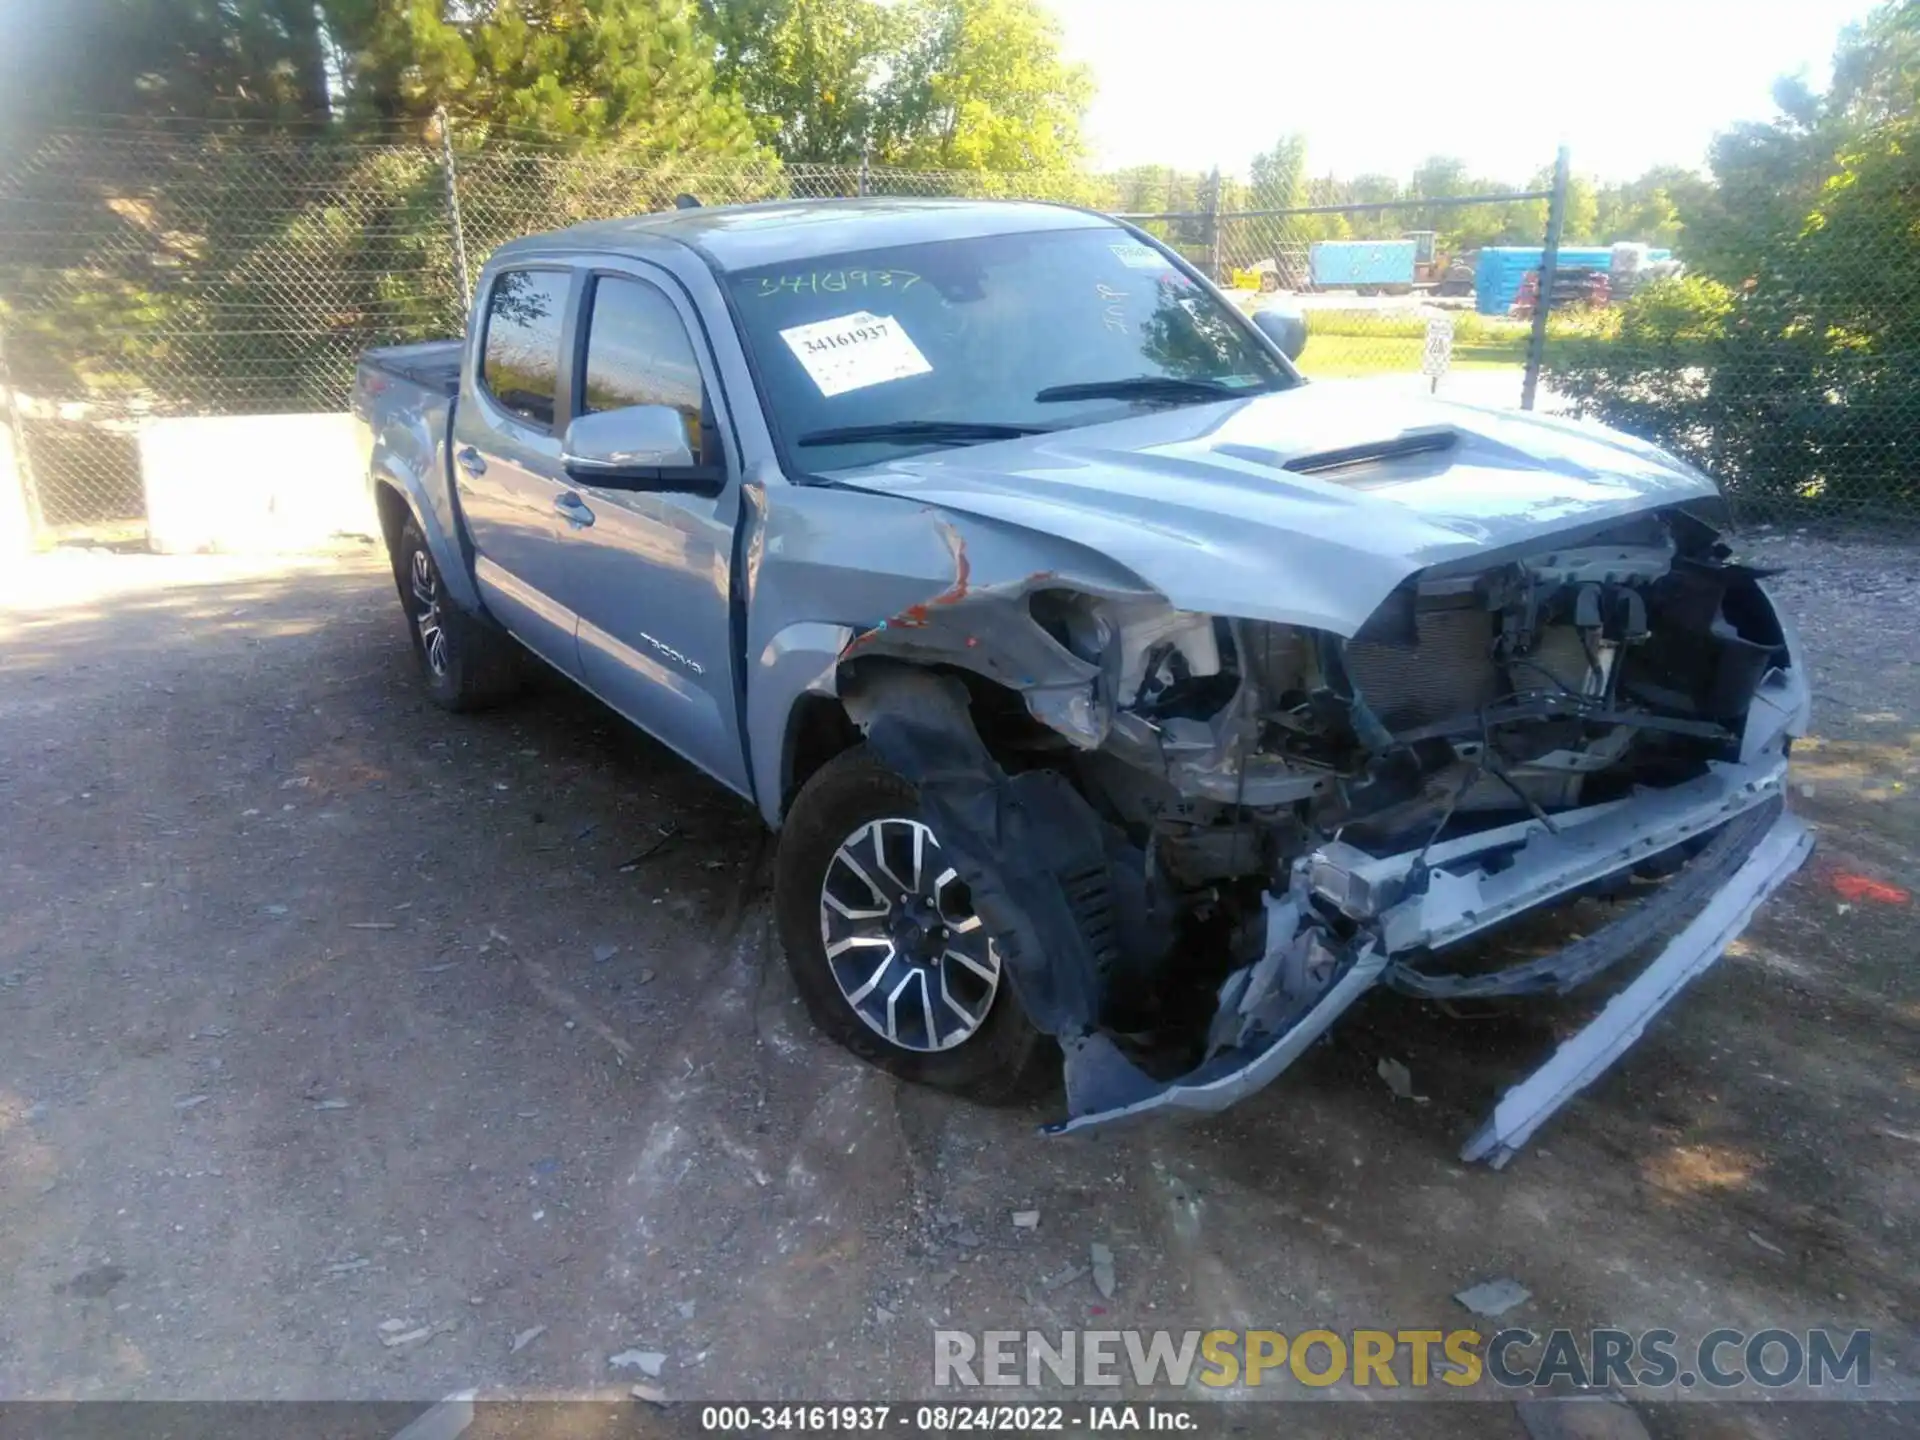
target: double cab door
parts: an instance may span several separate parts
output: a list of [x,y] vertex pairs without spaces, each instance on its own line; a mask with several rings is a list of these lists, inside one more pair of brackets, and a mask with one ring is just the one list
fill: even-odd
[[[531,649],[631,720],[735,790],[751,795],[738,712],[731,606],[735,533],[740,505],[738,458],[727,454],[723,395],[692,304],[673,276],[641,261],[597,259],[576,265],[530,264],[502,268],[488,276],[453,428],[454,477],[472,543],[480,592],[491,613]],[[698,492],[575,479],[563,464],[566,427],[576,416],[632,405],[666,405],[680,412],[696,462],[725,476]]]

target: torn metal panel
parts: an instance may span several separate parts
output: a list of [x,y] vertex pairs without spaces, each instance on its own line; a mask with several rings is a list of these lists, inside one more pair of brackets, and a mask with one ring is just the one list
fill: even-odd
[[[1375,859],[1344,845],[1337,854],[1326,846],[1309,862],[1315,891],[1356,919],[1376,925],[1386,953],[1447,946],[1663,851],[1781,795],[1786,764],[1781,760],[1761,767],[1714,763],[1698,780],[1552,816],[1551,829],[1536,818],[1416,850]],[[1407,894],[1415,877],[1424,878],[1424,887]],[[1496,870],[1476,857],[1499,863]]]
[[1601,928],[1578,939],[1557,952],[1494,971],[1464,974],[1433,973],[1398,960],[1387,971],[1384,982],[1401,993],[1427,999],[1491,998],[1539,994],[1567,995],[1674,929],[1728,883],[1775,824],[1784,803],[1778,798],[1723,825],[1705,848],[1670,879]]
[[1807,825],[1784,811],[1723,889],[1667,945],[1643,973],[1610,1001],[1596,1018],[1567,1042],[1535,1073],[1505,1094],[1490,1117],[1460,1151],[1463,1161],[1486,1160],[1499,1169],[1548,1118],[1607,1069],[1643,1033],[1648,1023],[1693,979],[1709,967],[1745,928],[1762,902],[1798,869],[1814,847]]

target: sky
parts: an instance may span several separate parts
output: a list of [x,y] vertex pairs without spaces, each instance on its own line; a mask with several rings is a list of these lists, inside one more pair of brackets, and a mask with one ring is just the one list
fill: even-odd
[[1518,184],[1551,164],[1557,144],[1568,144],[1575,173],[1619,181],[1666,162],[1701,169],[1712,135],[1738,120],[1771,118],[1774,79],[1795,73],[1824,88],[1839,30],[1874,8],[1868,0],[1245,0],[1047,0],[1061,22],[1067,55],[1091,66],[1099,89],[1083,128],[1101,168],[1150,163],[1244,175],[1253,156],[1288,131],[1306,135],[1310,175],[1384,173],[1403,179],[1429,154],[1458,155],[1474,173]]

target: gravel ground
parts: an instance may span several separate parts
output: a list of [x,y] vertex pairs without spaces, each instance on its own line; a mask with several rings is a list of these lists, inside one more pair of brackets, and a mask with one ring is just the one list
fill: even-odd
[[[924,1396],[934,1326],[1457,1327],[1461,1286],[1510,1275],[1533,1293],[1507,1320],[1529,1326],[1872,1327],[1878,1385],[1911,1394],[1920,1291],[1920,983],[1913,961],[1920,683],[1910,623],[1920,551],[1758,532],[1816,663],[1820,710],[1795,778],[1822,849],[1729,956],[1503,1174],[1460,1167],[1453,1153],[1480,1113],[1552,1038],[1553,1016],[1461,1016],[1385,999],[1367,1004],[1277,1086],[1215,1121],[1064,1142],[1035,1136],[1050,1110],[988,1112],[893,1084],[815,1037],[785,979],[764,906],[766,847],[750,810],[582,696],[554,686],[492,716],[448,718],[421,700],[388,576],[368,551],[266,564],[83,554],[37,558],[0,581],[0,1378],[0,1397],[430,1397],[473,1386],[497,1394],[623,1395],[637,1373],[608,1363],[626,1350],[660,1355],[658,1384],[677,1398]],[[1912,1434],[1910,1411],[1648,1406],[1659,1435]],[[1519,1435],[1510,1406],[1364,1407],[1389,1434]],[[1380,1058],[1401,1059],[1427,1103],[1397,1099],[1375,1075]],[[1111,1298],[1083,1271],[1095,1242],[1115,1257]]]

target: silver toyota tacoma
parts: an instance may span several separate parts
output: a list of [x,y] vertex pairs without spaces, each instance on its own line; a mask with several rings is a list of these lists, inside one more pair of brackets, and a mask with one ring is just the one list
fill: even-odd
[[[1726,947],[1811,848],[1808,830],[1783,807],[1788,748],[1809,717],[1806,672],[1789,622],[1723,540],[1714,482],[1650,445],[1592,426],[1301,380],[1297,316],[1241,313],[1180,257],[1140,231],[1094,213],[1038,204],[850,199],[701,209],[584,225],[503,246],[484,267],[466,339],[369,351],[355,385],[370,478],[428,691],[453,710],[503,698],[531,652],[748,800],[780,835],[774,903],[788,964],[818,1026],[860,1056],[900,1076],[993,1102],[1027,1094],[1064,1066],[1068,1131],[1161,1111],[1215,1111],[1268,1084],[1371,987],[1431,998],[1603,993],[1588,1024],[1502,1099],[1463,1153],[1500,1164]],[[1611,921],[1544,957],[1482,942],[1520,916],[1598,895],[1616,905]]]

